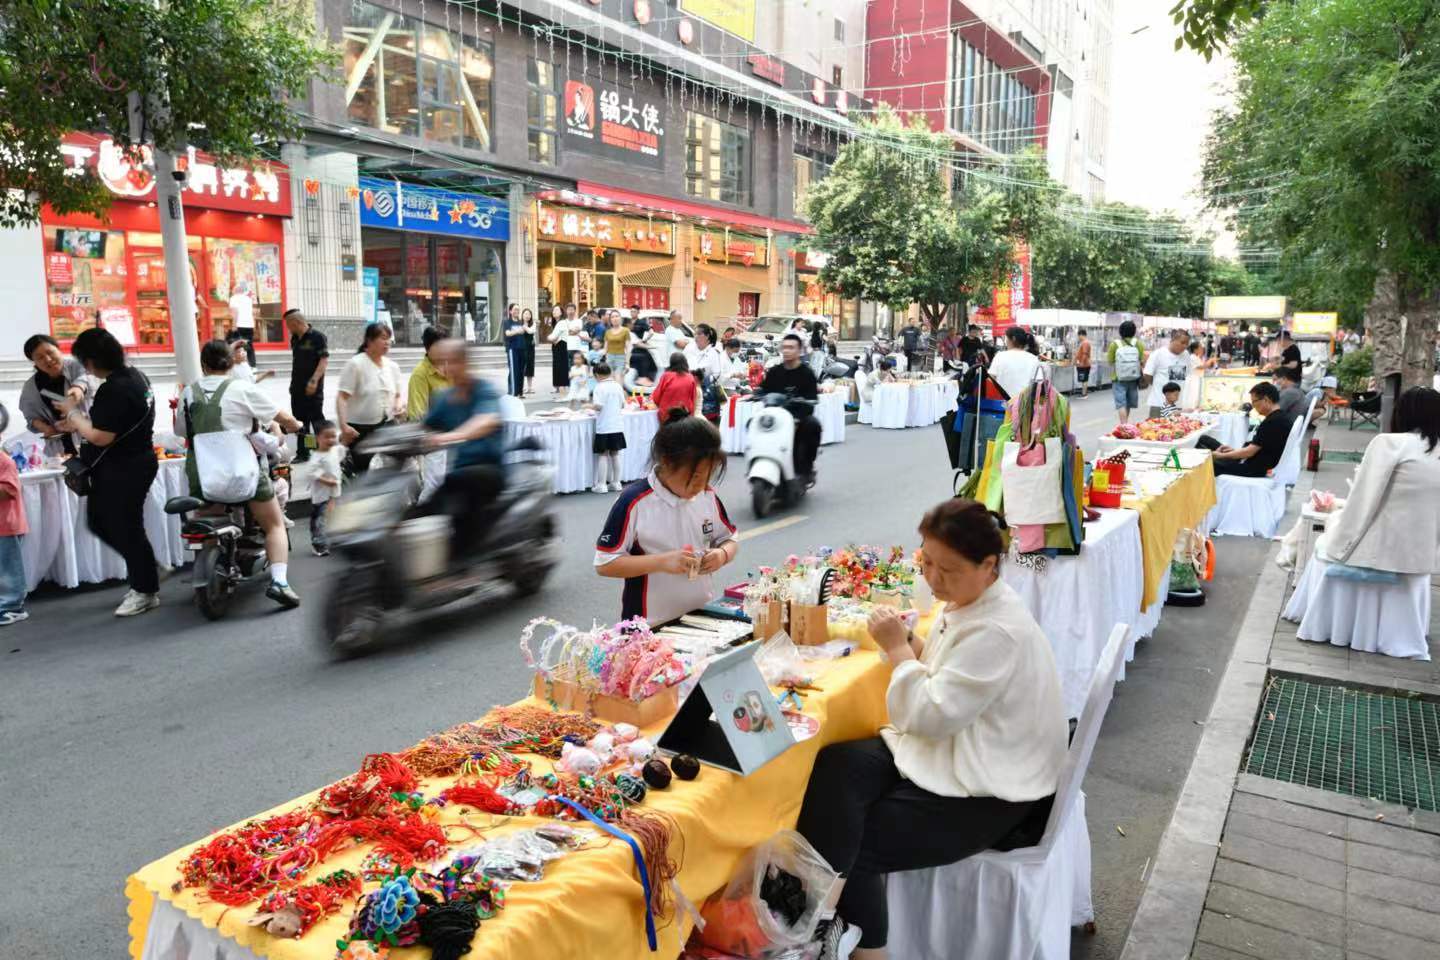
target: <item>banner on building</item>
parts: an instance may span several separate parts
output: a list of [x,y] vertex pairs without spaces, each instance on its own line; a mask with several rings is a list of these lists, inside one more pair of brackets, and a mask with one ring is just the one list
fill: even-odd
[[541,202],[537,204],[536,224],[539,239],[632,252],[674,255],[674,225],[669,222],[622,216],[595,209],[568,207]]
[[656,170],[663,169],[663,138],[665,133],[660,101],[656,98],[639,95],[629,86],[591,75],[573,75],[564,84],[564,144],[566,148],[631,164],[639,163]]
[[679,8],[684,12],[742,38],[751,43],[755,42],[756,0],[679,0]]
[[995,289],[992,301],[993,307],[992,332],[995,336],[1002,335],[1005,329],[1016,324],[1020,309],[1028,309],[1031,304],[1031,253],[1027,244],[1021,242],[1016,245],[1008,278]]
[[509,238],[508,204],[505,200],[481,195],[459,194],[442,189],[362,176],[360,180],[360,221],[362,226],[385,228],[503,241]]

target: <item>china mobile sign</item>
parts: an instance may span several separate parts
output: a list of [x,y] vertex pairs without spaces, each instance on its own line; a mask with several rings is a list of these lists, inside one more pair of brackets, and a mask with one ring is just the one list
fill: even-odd
[[658,170],[663,166],[663,128],[659,106],[645,97],[637,98],[633,90],[617,84],[597,81],[591,83],[581,79],[569,79],[564,88],[565,143],[569,148],[628,163],[640,162]]
[[[177,167],[185,172],[184,201],[189,205],[241,212],[288,216],[292,213],[288,172],[282,164],[263,162],[250,167],[227,167],[219,165],[212,156],[191,148],[185,156],[177,158]],[[147,201],[156,199],[154,177],[147,168],[151,161],[149,147],[142,147],[139,162],[129,156],[110,138],[83,134],[70,134],[63,139],[60,150],[66,159],[68,173],[79,176],[92,171],[114,195],[130,200]]]

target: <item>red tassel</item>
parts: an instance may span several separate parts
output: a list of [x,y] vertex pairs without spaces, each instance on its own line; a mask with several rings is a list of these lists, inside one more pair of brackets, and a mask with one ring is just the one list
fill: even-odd
[[512,801],[499,794],[492,786],[482,781],[476,781],[465,784],[458,784],[443,791],[441,796],[448,803],[475,808],[483,812],[506,815],[516,813],[517,805]]

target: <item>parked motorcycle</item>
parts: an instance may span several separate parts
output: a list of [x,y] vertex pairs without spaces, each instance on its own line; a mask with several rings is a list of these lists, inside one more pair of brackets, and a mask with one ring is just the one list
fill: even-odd
[[[168,499],[164,507],[166,514],[180,515],[182,523],[181,535],[187,549],[195,553],[192,574],[193,593],[197,607],[206,618],[213,621],[225,617],[237,589],[248,583],[268,583],[269,562],[265,544],[265,535],[246,504],[211,504],[192,496],[179,496]],[[187,516],[208,506],[218,509],[218,513]],[[271,477],[288,476],[288,468],[276,468]]]
[[[436,612],[458,609],[495,594],[494,587],[505,582],[522,596],[539,591],[555,563],[559,528],[552,510],[552,469],[539,462],[508,463],[505,488],[489,509],[492,518],[481,540],[463,557],[451,556],[451,524],[449,516],[427,514],[416,505],[420,482],[409,461],[431,451],[424,428],[408,424],[379,429],[364,442],[365,453],[383,454],[363,477],[348,487],[332,509],[328,527],[331,552],[342,560],[325,590],[318,639],[334,657],[354,656],[375,647],[393,630]],[[511,452],[539,450],[538,442],[530,437],[511,447]]]
[[808,490],[808,478],[797,475],[794,464],[794,446],[796,435],[796,418],[789,408],[814,410],[816,401],[796,399],[777,393],[769,393],[760,398],[764,407],[747,424],[745,456],[753,510],[757,518],[765,518],[777,501],[782,507],[797,503]]

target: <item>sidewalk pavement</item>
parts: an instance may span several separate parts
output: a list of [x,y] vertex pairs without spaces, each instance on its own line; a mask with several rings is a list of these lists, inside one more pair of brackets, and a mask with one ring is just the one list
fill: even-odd
[[[1440,593],[1432,604],[1431,662],[1406,661],[1297,639],[1296,625],[1278,618],[1288,593],[1286,573],[1270,562],[1263,572],[1174,817],[1162,845],[1122,956],[1126,960],[1190,957],[1194,960],[1285,960],[1289,958],[1367,958],[1371,960],[1432,960],[1440,956],[1440,814],[1239,773],[1270,673],[1282,673],[1348,685],[1440,697]],[[1324,460],[1318,473],[1304,473],[1290,501],[1292,516],[1312,488],[1344,494],[1355,464]],[[1349,431],[1339,423],[1320,428],[1322,450],[1362,451],[1375,431]]]

